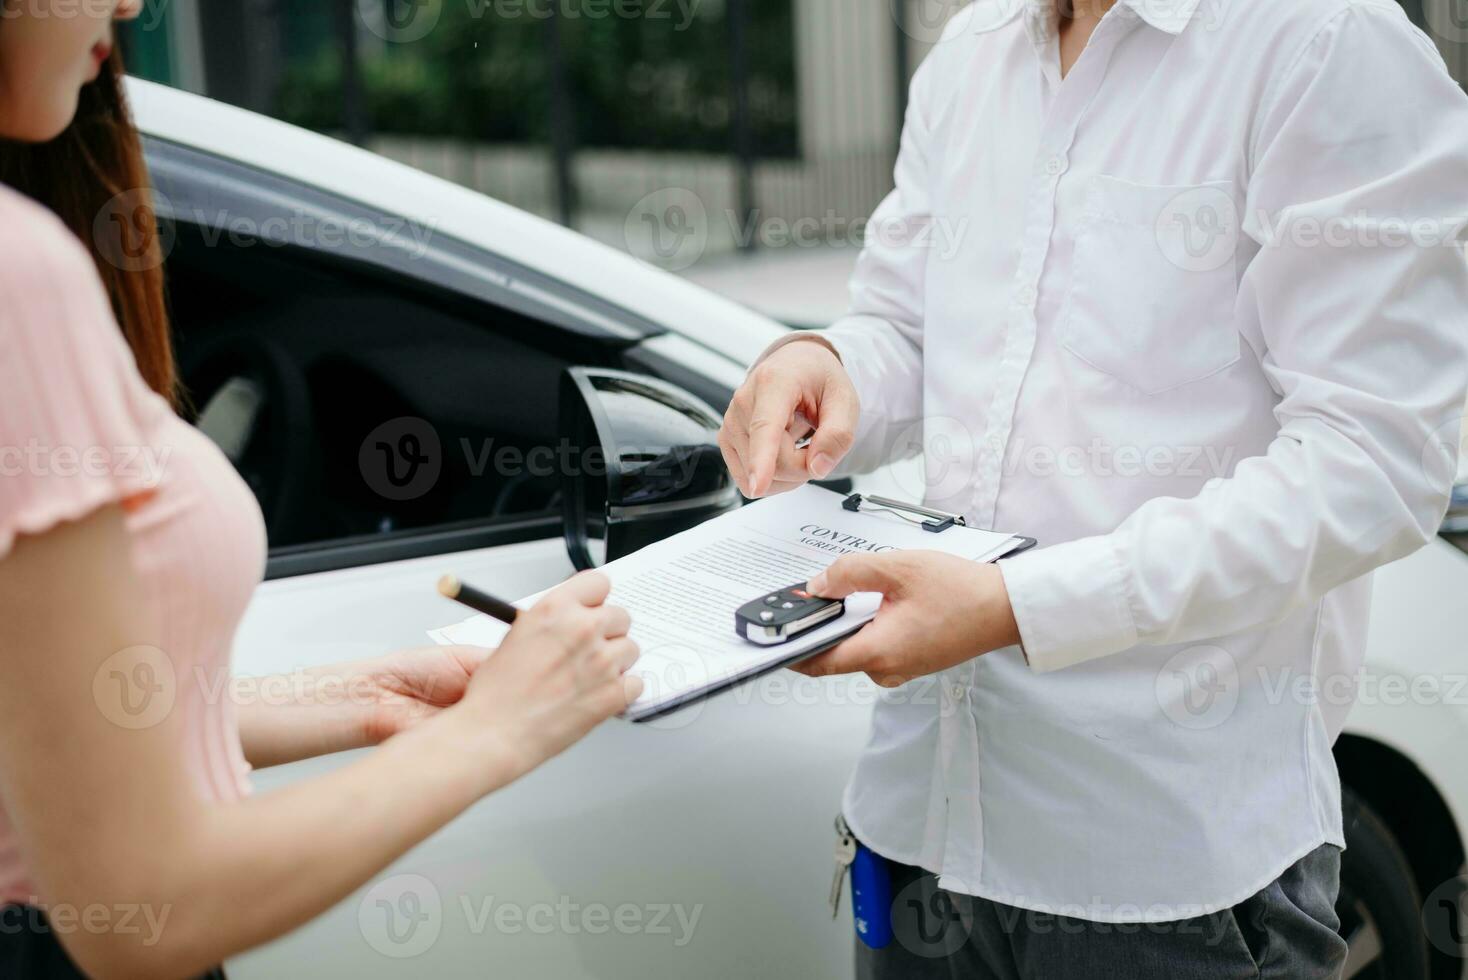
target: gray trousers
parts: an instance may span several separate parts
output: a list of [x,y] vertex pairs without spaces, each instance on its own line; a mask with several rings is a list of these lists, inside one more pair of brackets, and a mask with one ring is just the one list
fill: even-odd
[[1108,924],[1034,912],[938,889],[934,874],[892,861],[893,939],[884,949],[874,950],[856,940],[857,980],[1257,980],[1333,980],[1339,976],[1348,952],[1333,908],[1339,886],[1340,850],[1325,844],[1289,868],[1279,879],[1233,908],[1197,918],[1153,924]]

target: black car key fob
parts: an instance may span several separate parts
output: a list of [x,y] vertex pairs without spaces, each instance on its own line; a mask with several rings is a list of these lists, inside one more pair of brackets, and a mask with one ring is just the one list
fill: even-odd
[[741,606],[735,613],[735,630],[742,639],[762,645],[774,645],[786,642],[820,625],[838,617],[844,613],[844,600],[814,596],[805,590],[806,583],[802,583],[765,594]]

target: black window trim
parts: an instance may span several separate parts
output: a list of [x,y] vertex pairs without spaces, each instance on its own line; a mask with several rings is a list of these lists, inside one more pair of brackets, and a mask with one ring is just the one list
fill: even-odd
[[379,535],[368,535],[274,549],[270,552],[264,577],[266,581],[389,563],[550,539],[560,542],[564,540],[561,516],[557,511],[488,520],[471,520],[424,529],[415,529]]
[[666,327],[569,284],[435,229],[427,229],[422,255],[413,256],[404,247],[400,228],[391,226],[406,220],[403,216],[379,211],[340,195],[213,154],[156,137],[144,136],[143,140],[160,220],[204,227],[215,233],[228,234],[230,221],[244,218],[272,247],[294,244],[270,239],[268,220],[287,215],[332,221],[361,230],[371,229],[371,243],[348,240],[332,247],[331,259],[369,266],[521,314],[578,335],[634,343],[669,332]]

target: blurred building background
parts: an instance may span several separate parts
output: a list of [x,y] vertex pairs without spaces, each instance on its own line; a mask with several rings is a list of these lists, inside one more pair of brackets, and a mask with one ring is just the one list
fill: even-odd
[[[791,322],[816,325],[839,312],[863,222],[889,189],[909,77],[952,14],[968,0],[230,0],[147,0],[144,14],[124,35],[125,52],[135,73],[352,141],[634,252]],[[1460,78],[1468,27],[1452,14],[1460,0],[1403,0],[1412,19],[1432,33]],[[706,233],[695,263],[657,244],[695,209]],[[650,216],[643,203],[661,193],[651,229],[633,227]],[[1026,0],[976,0],[997,6]]]
[[[736,253],[784,252],[754,260],[797,291],[819,282],[820,300],[805,305],[794,295],[786,319],[819,318],[846,275],[863,222],[888,190],[910,75],[958,0],[233,0],[159,0],[123,36],[131,72],[328,133],[478,190],[715,285],[732,280],[724,270]],[[708,237],[695,269],[656,249],[656,240],[627,232],[642,200],[668,190],[697,199]],[[675,206],[661,213],[676,221],[686,213]],[[788,264],[822,269],[815,277]]]

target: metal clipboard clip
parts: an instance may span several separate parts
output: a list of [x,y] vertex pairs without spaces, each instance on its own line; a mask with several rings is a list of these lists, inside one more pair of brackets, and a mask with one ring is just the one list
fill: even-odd
[[918,523],[927,532],[940,533],[954,526],[967,526],[965,518],[961,515],[950,513],[873,494],[852,493],[843,500],[842,506],[845,511],[860,512],[865,504],[869,510],[886,510],[914,523]]

